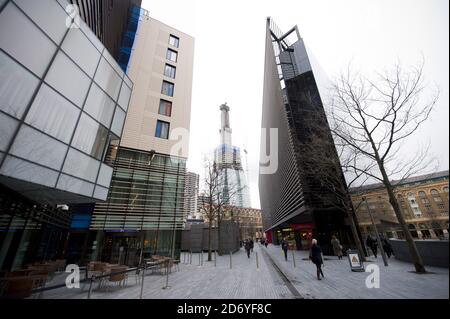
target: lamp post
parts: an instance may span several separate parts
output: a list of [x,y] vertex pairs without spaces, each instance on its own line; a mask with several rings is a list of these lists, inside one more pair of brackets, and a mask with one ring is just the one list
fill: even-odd
[[374,219],[367,201],[365,197],[362,197],[362,198],[366,205],[369,215],[371,219],[372,224],[376,234],[378,245],[380,248],[380,249],[385,267],[386,266],[388,266],[388,263],[387,258],[385,254],[381,240],[375,223]]

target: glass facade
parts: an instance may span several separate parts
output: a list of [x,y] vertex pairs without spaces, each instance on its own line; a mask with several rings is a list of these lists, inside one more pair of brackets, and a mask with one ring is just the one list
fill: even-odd
[[[144,253],[168,255],[172,253],[173,238],[177,239],[183,226],[184,192],[186,168],[186,159],[178,159],[172,162],[171,156],[122,148],[116,149],[112,147],[108,155],[108,162],[114,163],[113,176],[107,201],[103,203],[97,203],[92,218],[90,230],[98,230],[97,247],[103,251],[98,251],[97,257],[103,260],[115,261],[119,253],[119,247],[115,245],[115,241],[120,242],[120,237],[124,240],[123,236],[127,237],[136,246],[144,245]],[[135,258],[130,259],[130,264],[134,264]]]
[[45,200],[51,204],[86,202],[105,200],[113,169],[102,164],[110,140],[120,140],[133,84],[83,21],[78,25],[65,13],[64,1],[48,0],[43,1],[11,0],[0,10],[0,182],[33,200],[41,201],[45,192]]

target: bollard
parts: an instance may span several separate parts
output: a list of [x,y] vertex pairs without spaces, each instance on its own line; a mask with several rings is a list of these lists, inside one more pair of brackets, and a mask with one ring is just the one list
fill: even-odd
[[232,269],[232,252],[230,251],[229,255],[230,253],[230,269]]
[[256,268],[259,269],[259,263],[258,256],[258,252],[255,252],[256,262]]
[[88,293],[87,299],[90,299],[91,297],[92,286],[94,281],[95,281],[95,276],[92,276],[91,279],[89,288]]
[[295,258],[294,251],[293,249],[292,252],[292,256],[294,268],[296,268]]
[[190,264],[192,264],[192,250],[190,250],[189,263]]
[[202,249],[201,254],[201,266],[203,266],[204,257],[204,253]]
[[216,267],[216,262],[217,256],[216,255],[216,251],[214,251],[214,267]]
[[169,288],[169,261],[167,261],[166,266],[166,286],[162,289],[166,289]]
[[142,299],[143,293],[144,282],[145,274],[145,267],[143,267],[142,271],[141,286],[140,295],[140,299]]

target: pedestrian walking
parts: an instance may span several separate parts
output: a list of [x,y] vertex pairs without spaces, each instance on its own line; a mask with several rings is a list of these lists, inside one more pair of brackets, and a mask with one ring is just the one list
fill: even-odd
[[338,256],[338,259],[342,259],[343,254],[342,251],[343,248],[339,241],[335,235],[333,235],[332,238],[331,242],[333,249],[335,257],[336,256]]
[[281,247],[284,253],[285,259],[287,262],[287,254],[289,246],[289,244],[284,238],[281,243]]
[[322,269],[323,261],[322,251],[319,245],[318,244],[316,239],[312,239],[312,244],[309,257],[314,264],[315,264],[317,273],[317,279],[321,281],[320,274],[323,278],[324,277]]
[[377,258],[377,247],[378,245],[377,240],[370,235],[369,234],[366,240],[366,245],[371,249],[373,253],[375,258]]
[[248,258],[250,258],[250,251],[251,249],[250,242],[249,240],[245,240],[244,245],[244,247],[246,251]]
[[265,240],[264,244],[267,249],[268,243],[268,242],[269,241]]
[[388,257],[389,258],[390,258],[393,252],[392,246],[391,245],[388,239],[387,239],[382,235],[380,239],[381,239],[382,245],[385,252]]
[[254,244],[253,240],[251,238],[250,241],[250,248],[251,252],[253,252]]

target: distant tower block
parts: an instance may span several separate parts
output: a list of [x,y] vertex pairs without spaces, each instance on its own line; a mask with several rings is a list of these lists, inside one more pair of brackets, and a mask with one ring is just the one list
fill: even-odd
[[223,183],[221,192],[224,197],[224,203],[230,205],[240,207],[251,207],[249,192],[249,189],[244,171],[242,165],[240,150],[239,148],[232,145],[232,140],[231,136],[232,130],[230,126],[229,114],[230,108],[226,103],[220,106],[221,116],[220,144],[215,151],[215,161],[220,172]]

